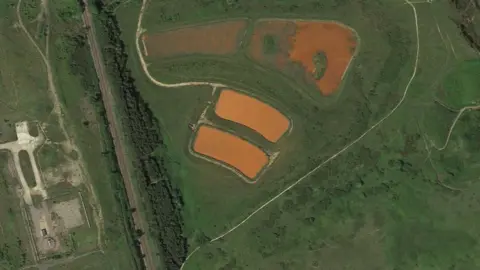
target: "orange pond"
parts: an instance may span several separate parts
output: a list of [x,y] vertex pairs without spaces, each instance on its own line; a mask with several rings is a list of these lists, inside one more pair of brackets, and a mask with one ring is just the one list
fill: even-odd
[[287,131],[290,123],[287,117],[271,106],[247,95],[241,94],[232,90],[223,90],[221,93],[215,109],[216,114],[220,117],[246,126],[254,130],[270,141],[275,142]]
[[322,51],[326,54],[327,60],[327,66],[323,77],[316,81],[316,84],[323,94],[328,95],[334,92],[339,86],[353,54],[356,44],[355,37],[351,29],[336,23],[330,22],[309,22],[297,21],[295,35],[291,37],[291,49],[288,54],[291,60],[301,63],[311,75],[315,69],[313,58],[317,52]]
[[218,55],[231,54],[236,52],[244,35],[244,31],[248,22],[244,19],[240,19],[187,27],[148,35],[145,39],[148,52],[150,56],[159,57],[168,57],[189,54],[211,54]]
[[194,144],[194,151],[196,152],[227,164],[235,168],[251,179],[255,177],[268,162],[268,157],[263,151],[256,146],[236,136],[224,131],[208,126],[203,125],[198,129]]

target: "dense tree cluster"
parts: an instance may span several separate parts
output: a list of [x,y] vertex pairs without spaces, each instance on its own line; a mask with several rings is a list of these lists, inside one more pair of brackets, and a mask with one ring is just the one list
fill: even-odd
[[477,1],[477,4],[472,4],[472,1],[466,0],[452,0],[451,3],[457,11],[457,16],[454,20],[461,33],[472,48],[480,52],[480,31],[478,30],[479,26],[475,23],[479,21],[474,18],[480,13],[480,5]]
[[186,257],[188,248],[186,239],[183,235],[183,221],[181,213],[183,203],[180,191],[172,185],[171,178],[166,166],[168,159],[166,155],[166,147],[163,141],[158,123],[148,106],[136,88],[134,79],[127,65],[128,57],[125,46],[121,38],[121,30],[114,14],[111,10],[112,6],[107,7],[103,5],[101,1],[96,1],[103,33],[107,35],[109,46],[105,46],[103,52],[108,71],[113,81],[113,89],[119,91],[112,93],[117,97],[118,106],[122,113],[121,118],[124,130],[133,153],[130,153],[136,169],[136,176],[141,194],[144,199],[144,207],[147,213],[150,233],[154,236],[162,252],[162,258],[167,269],[178,269]]

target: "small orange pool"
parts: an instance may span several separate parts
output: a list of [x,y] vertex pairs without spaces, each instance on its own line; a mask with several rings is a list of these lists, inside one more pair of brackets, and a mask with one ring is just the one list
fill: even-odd
[[236,136],[213,127],[203,125],[199,127],[194,143],[194,151],[201,154],[222,162],[235,168],[246,176],[253,179],[268,162],[268,157],[265,152],[256,146]]

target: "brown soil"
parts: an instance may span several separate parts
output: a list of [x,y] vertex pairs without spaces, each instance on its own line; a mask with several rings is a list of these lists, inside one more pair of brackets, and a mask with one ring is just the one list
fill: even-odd
[[216,105],[215,111],[218,116],[225,119],[242,124],[256,131],[270,141],[275,142],[286,132],[289,126],[289,120],[276,109],[258,100],[247,95],[241,94],[232,90],[225,90],[221,92],[220,97]]
[[194,144],[194,150],[200,154],[214,158],[214,159],[225,163],[235,168],[251,179],[255,177],[268,162],[268,157],[262,150],[246,141],[227,132],[222,131],[213,127],[205,126],[201,126],[198,130]]
[[327,68],[322,78],[316,81],[317,86],[324,95],[328,95],[334,92],[339,87],[344,73],[352,57],[353,52],[356,45],[354,34],[350,29],[337,23],[317,22],[296,22],[297,28],[295,36],[292,39],[292,49],[290,52],[290,59],[301,63],[310,75],[316,70],[313,62],[313,58],[316,53],[320,51],[325,52],[327,59]]
[[213,23],[205,25],[193,26],[179,29],[171,30],[146,36],[144,38],[149,56],[158,57],[169,57],[188,54],[211,54],[218,55],[233,54],[238,50],[240,43],[243,38],[245,29],[247,24],[247,20],[241,19],[222,22]]

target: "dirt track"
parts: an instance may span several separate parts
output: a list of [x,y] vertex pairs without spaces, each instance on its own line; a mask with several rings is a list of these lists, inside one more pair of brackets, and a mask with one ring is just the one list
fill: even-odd
[[[66,143],[74,150],[78,153],[78,164],[82,172],[86,179],[91,179],[88,172],[84,166],[85,162],[82,153],[75,143],[74,138],[70,136],[67,130],[64,119],[64,110],[55,85],[54,73],[50,64],[49,51],[49,28],[46,29],[46,47],[44,52],[42,50],[26,28],[22,20],[20,9],[23,0],[18,0],[16,7],[16,15],[18,22],[18,24],[32,45],[39,54],[46,68],[48,85],[48,92],[53,105],[52,113],[55,114],[61,131],[66,139]],[[103,228],[103,216],[100,208],[97,209],[98,199],[93,191],[92,185],[90,181],[86,181],[87,186],[92,198],[92,206],[96,209],[95,222],[98,228]],[[97,236],[98,243],[102,243],[100,230]],[[44,0],[42,3],[43,8],[47,8],[48,1]],[[46,10],[44,14],[49,14]]]
[[[85,5],[85,10],[82,16],[84,23],[88,30],[87,35],[95,68],[99,79],[99,82],[107,117],[109,124],[109,129],[113,139],[115,151],[118,161],[119,168],[125,185],[129,204],[131,208],[137,208],[137,201],[130,175],[126,161],[126,153],[120,136],[119,135],[118,124],[112,108],[114,104],[113,98],[100,51],[96,38],[93,22],[88,7],[88,1],[84,1]],[[156,269],[153,260],[152,253],[146,241],[145,235],[139,239],[140,243],[140,247],[145,256],[144,258],[144,262],[147,269]],[[146,223],[136,210],[132,213],[135,229],[139,229],[145,232],[147,231]]]

